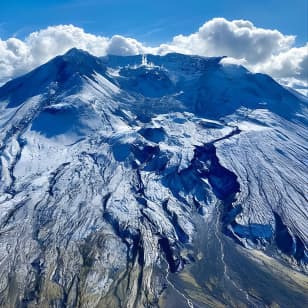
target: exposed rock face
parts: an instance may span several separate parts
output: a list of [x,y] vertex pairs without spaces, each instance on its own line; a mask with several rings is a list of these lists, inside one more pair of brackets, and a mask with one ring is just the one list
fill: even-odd
[[[197,241],[199,221],[207,225],[216,216],[222,223],[223,232],[245,247],[265,249],[278,258],[280,254],[287,256],[294,266],[305,272],[308,260],[307,249],[307,180],[307,100],[290,93],[267,76],[250,73],[241,67],[220,65],[220,58],[203,58],[171,54],[164,57],[148,56],[149,66],[140,65],[141,57],[108,57],[100,59],[78,50],[72,50],[30,73],[7,84],[0,89],[0,157],[1,161],[0,204],[0,305],[7,307],[145,307],[161,305],[159,301],[164,289],[171,284],[166,273],[177,273],[197,259],[190,251]],[[239,288],[244,304],[262,305],[262,298],[252,300],[245,289]],[[185,305],[205,305],[205,301],[185,298]],[[219,299],[227,305],[233,305],[228,299]]]

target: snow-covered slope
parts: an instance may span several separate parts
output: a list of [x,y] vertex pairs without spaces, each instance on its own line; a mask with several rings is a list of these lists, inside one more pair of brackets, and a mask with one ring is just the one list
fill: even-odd
[[[75,307],[130,307],[163,305],[159,300],[161,294],[173,284],[165,273],[179,273],[200,257],[193,254],[194,246],[200,239],[198,225],[209,225],[215,216],[219,223],[219,231],[233,239],[234,248],[240,244],[247,248],[257,248],[299,270],[307,271],[308,254],[307,167],[307,99],[290,92],[265,75],[251,73],[242,67],[220,64],[221,58],[207,58],[170,54],[162,57],[149,55],[142,65],[142,56],[97,58],[74,48],[63,56],[58,57],[28,74],[12,81],[0,88],[0,278],[0,304],[4,306]],[[212,295],[224,305],[263,305],[263,293],[254,298],[249,292],[257,286],[246,286],[244,277],[235,303],[227,298]],[[184,305],[206,305],[206,300],[184,297]],[[179,303],[180,290],[173,303]],[[225,264],[223,252],[220,259]]]

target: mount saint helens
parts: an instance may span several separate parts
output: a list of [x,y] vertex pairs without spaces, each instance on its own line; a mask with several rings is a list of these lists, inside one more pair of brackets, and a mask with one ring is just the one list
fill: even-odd
[[0,91],[0,305],[4,307],[272,307],[302,307],[307,300],[308,225],[307,198],[307,98],[281,86],[267,75],[251,73],[241,66],[222,64],[221,59],[171,54],[164,56],[110,56],[98,58],[80,50],[73,49],[31,72],[4,85]]

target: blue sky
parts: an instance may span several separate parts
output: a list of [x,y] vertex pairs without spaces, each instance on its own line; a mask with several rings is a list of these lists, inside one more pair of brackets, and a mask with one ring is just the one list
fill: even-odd
[[51,0],[47,1],[39,0],[6,0],[0,2],[0,38],[5,39],[12,36],[23,38],[29,33],[51,25],[64,24],[73,24],[83,28],[88,32],[108,36],[119,34],[133,37],[148,44],[156,44],[170,40],[179,33],[186,34],[194,32],[206,21],[214,17],[223,17],[227,19],[247,19],[253,22],[256,26],[278,30],[285,34],[292,34],[297,36],[296,45],[301,45],[307,42],[308,16],[308,0],[260,0],[256,1],[238,0],[231,1],[227,0],[215,0],[211,1],[203,0],[178,1],[170,0],[131,0]]

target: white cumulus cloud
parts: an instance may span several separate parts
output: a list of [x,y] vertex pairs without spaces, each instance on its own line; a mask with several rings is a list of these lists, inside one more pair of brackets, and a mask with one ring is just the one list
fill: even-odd
[[226,64],[233,63],[244,65],[252,71],[267,73],[283,83],[308,93],[308,43],[301,47],[295,47],[295,36],[285,35],[277,30],[265,29],[255,26],[252,22],[245,20],[236,20],[230,21],[223,18],[215,18],[206,22],[195,32],[189,35],[177,35],[170,42],[155,46],[149,47],[133,38],[116,35],[110,38],[87,33],[81,28],[70,25],[61,25],[49,27],[30,34],[24,39],[10,38],[6,40],[0,40],[0,84],[31,70],[39,65],[60,54],[64,53],[72,47],[83,49],[97,56],[103,56],[107,54],[124,55],[131,55],[144,53],[163,54],[170,52],[176,52],[206,56],[228,56],[222,61]]
[[114,35],[110,40],[108,44],[108,46],[105,52],[107,54],[118,55],[122,56],[129,55],[133,55],[145,53],[156,53],[154,49],[152,48],[147,48],[141,43],[136,40],[131,38],[127,38],[119,35]]
[[295,37],[283,35],[280,31],[259,28],[255,27],[250,21],[240,20],[229,21],[223,18],[214,18],[203,25],[197,32],[187,36],[181,35],[175,36],[170,46],[187,53],[193,53],[206,56],[229,56],[238,59],[245,58],[248,62],[252,64],[267,60],[272,55],[289,49],[294,43]]

